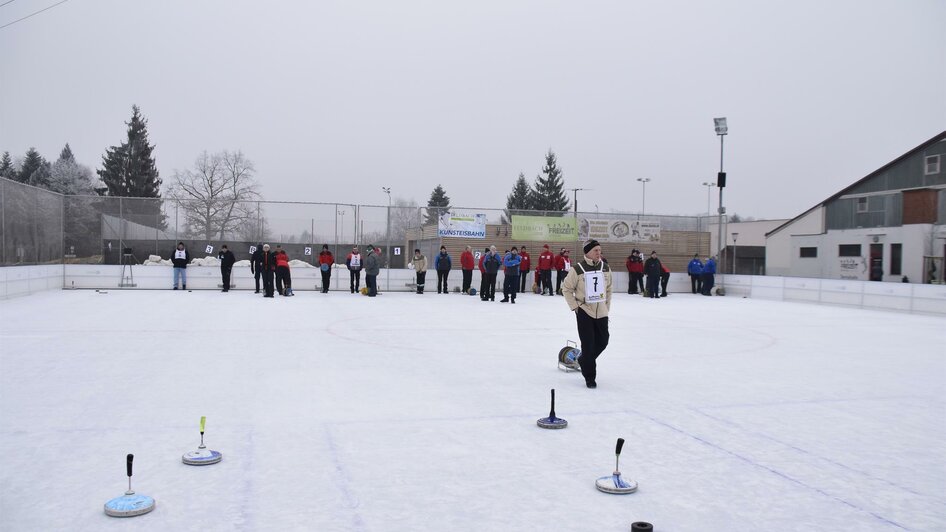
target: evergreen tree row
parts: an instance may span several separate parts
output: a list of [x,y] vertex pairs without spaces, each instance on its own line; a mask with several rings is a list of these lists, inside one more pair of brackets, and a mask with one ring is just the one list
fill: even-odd
[[545,164],[532,185],[528,184],[524,173],[520,172],[511,192],[507,197],[505,216],[505,221],[510,222],[512,215],[521,214],[530,214],[526,211],[548,211],[537,214],[556,214],[566,212],[570,209],[569,202],[564,190],[563,170],[558,166],[557,158],[554,152],[550,149],[545,156]]

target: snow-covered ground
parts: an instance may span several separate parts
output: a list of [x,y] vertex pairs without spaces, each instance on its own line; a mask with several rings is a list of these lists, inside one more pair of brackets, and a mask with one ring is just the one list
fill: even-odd
[[[455,530],[629,530],[631,521],[650,521],[658,531],[946,530],[946,327],[942,318],[747,299],[675,295],[658,301],[617,294],[612,308],[611,343],[599,362],[598,390],[586,389],[580,376],[557,371],[555,357],[567,339],[577,339],[574,318],[561,298],[522,295],[515,306],[458,295],[391,293],[372,299],[343,292],[268,299],[246,292],[51,291],[0,303],[0,530],[209,530],[432,531]],[[157,499],[155,512],[128,520],[105,517],[101,505],[125,491],[124,454],[135,453],[134,489]],[[617,437],[628,440],[620,463],[625,475],[641,484],[636,494],[617,496],[596,492],[593,480],[612,471]],[[183,466],[180,455],[197,447],[199,416],[207,416],[207,444],[225,455],[221,464],[204,467]],[[544,431],[534,421],[548,414],[549,388],[557,390],[557,413],[570,422],[566,430]]]

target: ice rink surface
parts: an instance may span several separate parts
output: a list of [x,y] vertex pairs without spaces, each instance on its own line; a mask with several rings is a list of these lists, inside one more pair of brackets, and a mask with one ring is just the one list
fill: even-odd
[[[802,304],[678,294],[656,301],[616,293],[612,307],[611,344],[599,360],[598,389],[587,390],[580,375],[556,370],[556,354],[576,333],[575,320],[561,297],[522,295],[515,306],[458,295],[388,293],[373,299],[340,291],[268,300],[248,292],[112,291],[45,292],[0,303],[0,529],[14,531],[87,530],[552,531],[629,530],[632,521],[651,521],[657,531],[933,531],[946,529],[946,324],[942,318]],[[105,517],[102,504],[126,490],[125,453],[135,453],[134,489],[157,500],[153,513],[125,520]],[[640,483],[638,493],[618,497],[597,492],[594,479],[612,472],[617,437],[627,439],[620,465],[625,476]],[[207,446],[223,453],[222,463],[199,468],[181,464],[181,454],[196,449],[200,416],[207,416]],[[534,421],[549,414],[549,389],[556,388],[557,414],[570,422],[566,430],[542,431]]]

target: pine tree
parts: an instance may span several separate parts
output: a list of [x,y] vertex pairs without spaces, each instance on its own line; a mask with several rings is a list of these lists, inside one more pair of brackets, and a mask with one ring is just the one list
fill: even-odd
[[511,216],[525,214],[532,209],[533,192],[528,184],[523,172],[520,173],[516,182],[507,198],[506,208],[503,217],[503,224],[511,223]]
[[0,177],[10,179],[15,179],[15,171],[12,163],[12,159],[8,151],[4,151],[2,157],[0,160]]
[[68,143],[66,143],[59,157],[59,161],[70,161],[75,162],[75,158],[71,149]]
[[14,177],[15,180],[22,183],[29,183],[33,173],[41,168],[46,162],[41,155],[37,152],[35,148],[31,147],[28,151],[21,167]]
[[67,195],[89,195],[93,194],[92,172],[90,168],[77,162],[68,144],[66,144],[57,160],[52,164],[49,184],[46,188]]
[[27,182],[29,185],[37,187],[49,189],[51,181],[51,164],[44,160],[36,170],[32,172]]
[[534,186],[533,203],[533,209],[543,211],[565,212],[569,210],[568,199],[564,192],[563,170],[557,166],[557,158],[551,148],[546,155],[546,163],[542,170],[545,177],[538,175]]
[[450,205],[450,198],[446,195],[445,191],[439,183],[433,191],[427,205],[427,211],[425,221],[425,225],[433,225],[438,223],[439,216],[449,211]]
[[122,197],[147,198],[156,198],[158,201],[139,201],[125,202],[125,211],[137,216],[137,223],[147,223],[151,220],[155,220],[159,227],[164,227],[164,216],[161,211],[160,191],[161,183],[152,153],[155,146],[149,144],[146,119],[141,115],[139,107],[134,105],[131,120],[127,123],[127,140],[119,145],[110,147],[103,156],[102,169],[96,171],[105,185],[104,195]]

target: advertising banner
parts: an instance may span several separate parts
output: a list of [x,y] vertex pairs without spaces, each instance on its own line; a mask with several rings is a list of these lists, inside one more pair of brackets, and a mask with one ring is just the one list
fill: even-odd
[[462,215],[454,215],[447,213],[440,216],[438,222],[438,235],[441,237],[449,237],[472,238],[485,239],[486,235],[486,214]]
[[575,242],[578,238],[578,234],[575,217],[522,216],[518,215],[512,215],[512,239],[520,241],[571,242]]
[[579,218],[578,233],[578,240],[582,241],[590,239],[594,239],[600,242],[622,242],[633,243],[660,242],[660,221],[647,221],[612,219],[599,219]]

